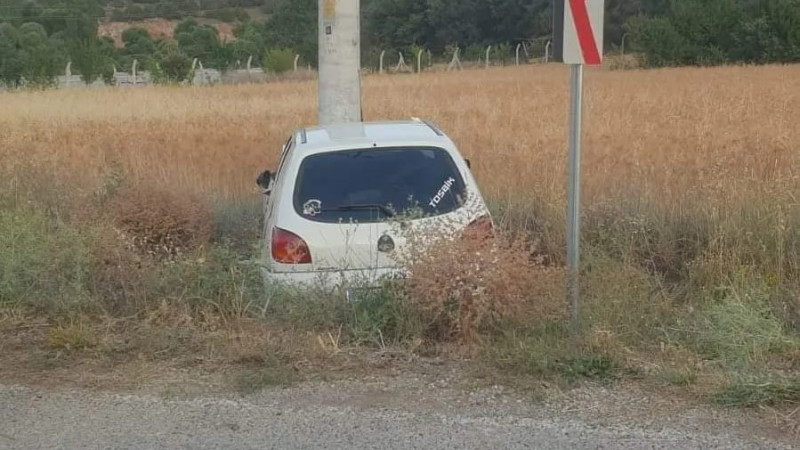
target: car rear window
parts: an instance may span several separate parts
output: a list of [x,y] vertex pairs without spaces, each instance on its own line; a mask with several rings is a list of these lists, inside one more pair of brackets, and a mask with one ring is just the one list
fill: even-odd
[[317,154],[305,158],[301,164],[295,188],[294,207],[298,214],[312,221],[332,223],[355,221],[361,223],[385,221],[395,215],[412,215],[434,216],[449,213],[462,206],[465,189],[465,184],[451,156],[444,149],[433,147],[399,147],[401,148],[359,149]]

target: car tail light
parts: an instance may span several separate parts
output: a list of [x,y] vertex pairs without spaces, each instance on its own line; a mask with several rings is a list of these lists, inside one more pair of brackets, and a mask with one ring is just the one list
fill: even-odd
[[312,260],[308,246],[303,239],[291,232],[278,228],[273,228],[272,234],[271,247],[272,258],[276,262],[284,264],[311,264]]
[[494,228],[492,220],[489,214],[478,218],[469,224],[464,231],[464,236],[468,238],[481,240],[493,237],[494,233]]

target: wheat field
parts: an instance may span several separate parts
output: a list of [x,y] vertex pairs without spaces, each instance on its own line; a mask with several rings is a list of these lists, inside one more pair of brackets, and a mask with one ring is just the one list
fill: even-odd
[[[675,207],[686,197],[712,199],[718,206],[796,191],[800,166],[800,66],[647,70],[643,71],[586,71],[584,138],[584,201],[590,205],[613,197],[631,195],[652,197],[665,207]],[[228,198],[256,196],[254,180],[261,169],[274,167],[279,148],[294,128],[315,124],[316,86],[312,81],[269,84],[188,88],[103,89],[0,94],[0,158],[6,172],[21,164],[69,181],[71,186],[88,188],[111,166],[119,167],[129,179]],[[399,76],[369,76],[363,82],[365,120],[423,117],[435,121],[473,162],[474,171],[487,198],[535,197],[559,209],[564,202],[568,95],[568,69],[558,65]]]

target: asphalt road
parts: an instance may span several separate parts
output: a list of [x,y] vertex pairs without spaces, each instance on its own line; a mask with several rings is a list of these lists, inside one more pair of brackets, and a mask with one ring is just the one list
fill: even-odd
[[[584,389],[554,402],[537,402],[493,388],[470,392],[413,379],[400,380],[388,379],[276,388],[248,396],[229,394],[180,395],[144,390],[131,393],[120,393],[67,389],[40,389],[0,385],[0,449],[445,449],[717,449],[794,449],[791,440],[773,441],[758,431],[758,424],[738,414],[660,403],[642,393]],[[680,412],[654,413],[656,407]]]

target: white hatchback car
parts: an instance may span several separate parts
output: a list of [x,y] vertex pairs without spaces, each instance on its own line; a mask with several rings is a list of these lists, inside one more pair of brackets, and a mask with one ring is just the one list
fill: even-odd
[[267,283],[283,282],[295,285],[323,283],[327,287],[373,284],[385,277],[404,273],[396,257],[408,240],[399,229],[448,234],[472,229],[483,232],[492,229],[492,219],[469,168],[469,164],[446,135],[429,122],[415,119],[409,121],[342,124],[297,130],[284,146],[277,171],[262,173],[257,182],[264,192],[263,275]]

